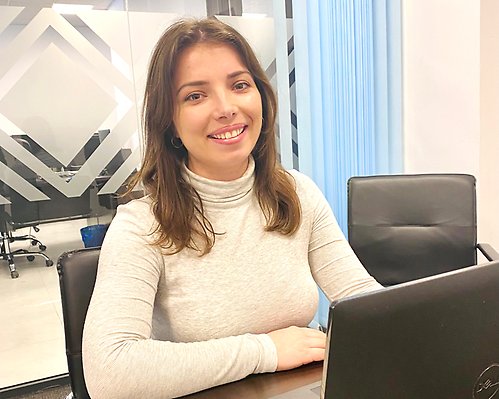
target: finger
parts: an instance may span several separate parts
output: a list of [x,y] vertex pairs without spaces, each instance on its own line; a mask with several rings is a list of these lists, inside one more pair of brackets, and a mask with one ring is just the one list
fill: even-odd
[[306,357],[302,360],[306,361],[302,364],[312,363],[310,362],[317,361],[323,361],[325,356],[325,351],[324,349],[314,348],[310,348],[307,352]]
[[315,361],[320,361],[324,360],[325,355],[325,351],[324,349],[312,348],[311,351],[311,356],[314,362]]
[[326,345],[326,339],[323,337],[315,337],[307,339],[306,344],[309,348],[319,348],[324,349]]
[[307,328],[306,331],[307,336],[316,337],[321,337],[325,338],[326,336],[327,335],[323,332],[322,331],[310,328]]

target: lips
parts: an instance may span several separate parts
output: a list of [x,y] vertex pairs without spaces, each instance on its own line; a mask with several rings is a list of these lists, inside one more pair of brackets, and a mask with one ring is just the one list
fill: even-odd
[[207,136],[212,139],[223,140],[233,139],[237,137],[245,131],[246,127],[246,125],[237,125],[239,126],[234,126],[227,128],[220,129],[214,133],[209,135]]

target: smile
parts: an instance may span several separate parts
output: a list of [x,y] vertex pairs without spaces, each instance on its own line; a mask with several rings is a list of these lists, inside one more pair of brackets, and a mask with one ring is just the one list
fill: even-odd
[[218,134],[209,135],[208,137],[214,139],[223,140],[232,139],[237,137],[245,130],[245,126],[241,128],[232,130],[232,131],[225,132]]

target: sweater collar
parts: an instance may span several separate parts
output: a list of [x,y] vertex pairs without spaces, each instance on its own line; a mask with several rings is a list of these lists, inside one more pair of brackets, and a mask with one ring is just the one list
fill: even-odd
[[243,198],[248,197],[253,187],[254,179],[255,164],[253,158],[250,156],[247,169],[243,175],[239,178],[231,181],[220,181],[208,179],[191,172],[184,164],[184,176],[186,179],[198,193],[205,204],[209,203],[218,204],[225,204],[238,201]]

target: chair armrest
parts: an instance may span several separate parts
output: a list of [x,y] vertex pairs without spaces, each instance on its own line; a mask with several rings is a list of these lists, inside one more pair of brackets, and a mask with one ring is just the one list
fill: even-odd
[[484,243],[480,243],[476,245],[478,246],[477,247],[484,256],[490,261],[499,260],[499,254],[491,245]]

